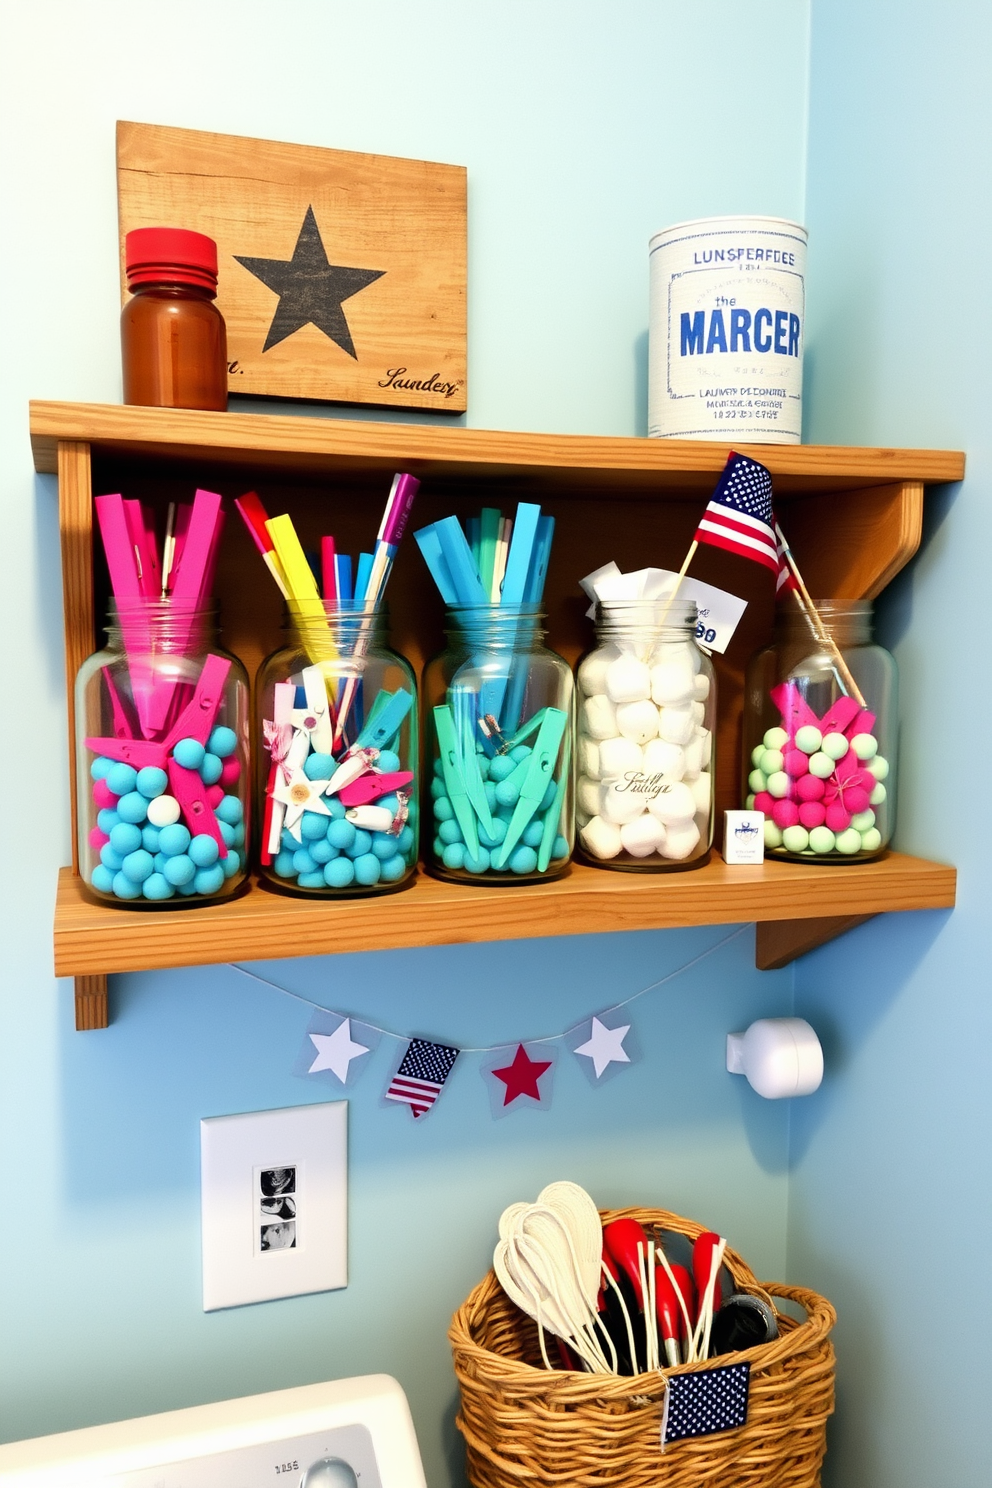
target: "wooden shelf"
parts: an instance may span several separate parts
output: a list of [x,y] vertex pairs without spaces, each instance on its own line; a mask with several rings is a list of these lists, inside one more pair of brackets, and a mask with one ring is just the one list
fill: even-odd
[[716,855],[700,870],[654,875],[615,873],[574,864],[566,877],[553,883],[487,889],[443,882],[422,873],[411,888],[391,895],[332,901],[305,900],[255,888],[237,900],[180,911],[139,912],[90,903],[70,868],[60,873],[55,922],[55,974],[82,976],[188,965],[604,932],[746,922],[855,920],[883,912],[954,907],[956,874],[953,868],[892,852],[877,862],[838,867],[768,861],[760,868],[728,867]]
[[[612,557],[626,570],[651,562],[678,568],[730,446],[711,442],[523,433],[274,414],[201,412],[39,401],[30,406],[35,468],[59,475],[72,809],[76,790],[72,696],[76,670],[96,646],[107,580],[93,541],[93,491],[124,490],[159,509],[187,496],[193,481],[231,497],[254,485],[272,510],[290,510],[305,543],[332,529],[345,550],[358,551],[374,530],[389,477],[399,467],[419,475],[418,523],[524,499],[537,500],[558,522],[545,596],[550,644],[573,664],[592,639],[576,579]],[[875,864],[823,867],[769,863],[762,869],[729,869],[717,858],[703,870],[649,877],[576,867],[559,883],[496,889],[460,887],[421,877],[410,891],[362,900],[310,902],[259,888],[228,904],[145,914],[88,903],[71,869],[60,880],[55,935],[57,973],[76,977],[77,1027],[105,1025],[107,973],[224,961],[601,931],[755,921],[759,967],[779,967],[876,912],[952,906],[956,875],[949,868],[894,854]],[[921,541],[924,485],[962,479],[964,455],[950,451],[787,445],[747,446],[773,474],[776,504],[807,582],[815,595],[872,599],[912,557]],[[693,574],[748,601],[728,656],[716,658],[719,696],[715,791],[717,813],[738,802],[744,664],[770,634],[775,602],[766,571],[708,546],[694,559]],[[279,635],[281,604],[245,533],[229,522],[216,579],[226,643],[253,671]],[[403,546],[389,587],[393,641],[417,669],[440,647],[442,614],[413,545]]]

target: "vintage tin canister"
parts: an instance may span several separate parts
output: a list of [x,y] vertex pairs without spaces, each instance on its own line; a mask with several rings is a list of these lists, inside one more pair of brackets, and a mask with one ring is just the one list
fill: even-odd
[[658,233],[650,241],[649,429],[650,437],[705,439],[734,442],[799,443],[801,432],[805,290],[806,228],[779,218],[727,216],[684,222]]

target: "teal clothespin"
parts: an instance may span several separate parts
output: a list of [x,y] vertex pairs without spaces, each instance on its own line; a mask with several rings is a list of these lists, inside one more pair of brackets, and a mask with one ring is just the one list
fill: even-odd
[[445,604],[451,606],[459,602],[457,590],[442,551],[435,525],[431,524],[415,532],[414,536]]
[[570,767],[571,741],[568,735],[565,740],[561,772],[554,800],[545,817],[542,837],[538,852],[538,872],[546,872],[550,862],[554,842],[557,835],[566,788],[568,783]]
[[409,690],[400,687],[395,694],[379,693],[371,712],[356,740],[356,747],[384,749],[398,732],[413,703],[413,696]]
[[479,858],[479,844],[474,813],[462,769],[461,758],[451,707],[445,705],[434,706],[435,727],[445,787],[464,840],[473,858]]
[[527,826],[538,810],[551,781],[568,720],[567,712],[550,706],[545,712],[532,753],[526,761],[528,770],[504,840],[493,855],[492,866],[498,870],[503,868]]

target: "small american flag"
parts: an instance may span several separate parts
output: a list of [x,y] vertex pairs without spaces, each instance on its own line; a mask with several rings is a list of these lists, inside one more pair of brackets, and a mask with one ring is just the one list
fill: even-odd
[[781,530],[776,523],[776,549],[778,561],[778,571],[776,583],[776,597],[784,591],[794,591],[798,593],[798,585],[786,557],[786,548],[784,539],[781,534]]
[[398,1069],[385,1094],[385,1099],[408,1104],[415,1118],[419,1118],[428,1112],[438,1097],[459,1053],[457,1048],[441,1045],[427,1040],[414,1038],[410,1042]]
[[695,534],[695,542],[716,546],[763,564],[779,574],[779,561],[776,536],[772,524],[772,484],[770,472],[759,463],[732,451],[715,491],[708,504]]

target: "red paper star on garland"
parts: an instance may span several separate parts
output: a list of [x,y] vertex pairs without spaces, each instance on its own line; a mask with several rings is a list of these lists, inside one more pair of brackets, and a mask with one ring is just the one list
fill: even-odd
[[503,1082],[506,1087],[503,1103],[505,1107],[522,1095],[526,1095],[539,1102],[541,1098],[538,1082],[541,1076],[551,1067],[552,1061],[536,1061],[529,1058],[522,1044],[519,1044],[511,1065],[490,1071],[496,1078]]

